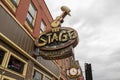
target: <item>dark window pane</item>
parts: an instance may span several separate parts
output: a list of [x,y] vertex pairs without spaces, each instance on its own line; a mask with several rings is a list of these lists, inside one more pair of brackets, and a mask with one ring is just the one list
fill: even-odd
[[1,65],[5,54],[5,51],[1,50],[0,51],[0,63]]
[[22,74],[23,72],[24,66],[26,64],[21,61],[17,59],[13,56],[11,56],[8,64],[8,68],[14,71]]
[[34,72],[33,79],[34,80],[42,80],[42,76],[44,76],[42,74],[35,70]]

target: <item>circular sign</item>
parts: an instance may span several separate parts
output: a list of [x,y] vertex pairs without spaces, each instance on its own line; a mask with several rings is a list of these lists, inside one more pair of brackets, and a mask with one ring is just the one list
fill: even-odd
[[72,79],[74,78],[78,78],[81,74],[81,72],[79,68],[75,67],[72,67],[66,71],[67,76]]
[[76,68],[71,68],[70,71],[70,75],[74,76],[77,75],[78,71]]

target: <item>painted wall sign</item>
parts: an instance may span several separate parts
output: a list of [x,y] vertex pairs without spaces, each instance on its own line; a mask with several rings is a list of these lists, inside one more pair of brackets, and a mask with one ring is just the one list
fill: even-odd
[[56,59],[61,59],[69,57],[73,55],[73,51],[72,51],[74,47],[78,44],[78,36],[77,31],[71,28],[65,27],[61,27],[61,23],[63,22],[63,18],[68,14],[69,16],[70,9],[64,6],[62,7],[61,8],[62,12],[63,11],[62,15],[58,16],[55,20],[54,19],[52,23],[51,21],[51,29],[52,27],[51,31],[47,31],[42,33],[39,37],[38,40],[35,41],[36,46],[38,46],[40,50],[39,55],[46,59],[51,59],[49,60]]

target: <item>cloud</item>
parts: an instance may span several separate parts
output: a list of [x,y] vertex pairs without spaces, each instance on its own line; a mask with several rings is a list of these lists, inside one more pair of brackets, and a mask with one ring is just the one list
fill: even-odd
[[120,57],[120,55],[114,56],[115,54],[116,53],[106,56],[106,58],[102,58],[102,59],[99,57],[95,57],[94,60],[96,60],[92,62],[94,63],[93,66],[93,71],[94,69],[93,74],[100,74],[98,75],[94,75],[94,78],[97,79],[98,77],[98,80],[119,80],[120,78],[119,73],[120,75],[120,69],[119,71],[120,64],[118,60],[116,58]]
[[78,59],[82,67],[82,68],[84,72],[84,63],[87,62],[88,62],[92,64],[93,74],[93,79],[96,80],[118,80],[120,79],[119,74],[120,76],[120,68],[119,70],[120,64],[120,44],[120,4],[119,6],[120,0],[63,0],[65,1],[58,0],[54,0],[54,5],[52,1],[44,0],[46,1],[49,8],[54,17],[55,17],[61,13],[61,12],[59,8],[63,5],[67,5],[71,10],[71,15],[73,16],[69,17],[67,16],[63,25],[65,25],[73,28],[76,29],[79,35],[79,43],[75,49],[74,48],[76,60],[77,59]]

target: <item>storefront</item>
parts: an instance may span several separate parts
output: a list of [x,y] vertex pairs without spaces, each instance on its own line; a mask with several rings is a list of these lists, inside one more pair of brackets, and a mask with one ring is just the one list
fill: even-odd
[[25,29],[5,7],[1,2],[0,5],[0,39],[0,80],[58,80],[59,78],[60,73],[59,72],[59,68],[55,62],[53,61],[49,61],[42,59],[44,58],[39,57],[35,58],[33,57],[33,53],[36,53],[35,48],[36,48],[34,43],[34,39]]

